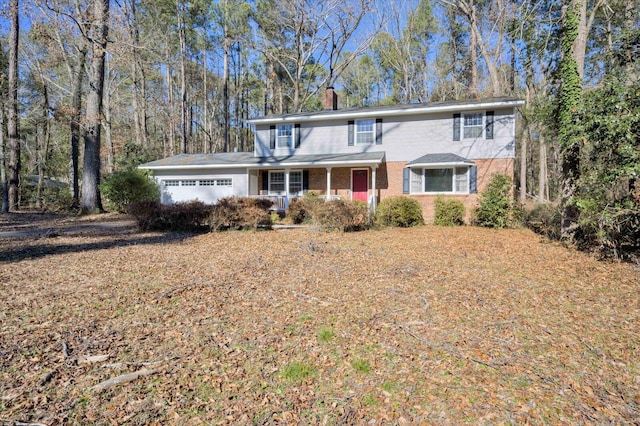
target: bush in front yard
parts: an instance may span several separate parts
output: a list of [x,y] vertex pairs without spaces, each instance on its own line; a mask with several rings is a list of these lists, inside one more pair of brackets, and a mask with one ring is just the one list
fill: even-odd
[[370,227],[369,213],[367,204],[360,201],[347,201],[340,199],[325,202],[319,205],[313,217],[313,221],[322,228],[328,230],[339,230],[345,232],[357,231],[367,229]]
[[324,199],[314,192],[308,192],[304,197],[291,200],[287,209],[287,217],[289,217],[294,224],[299,224],[311,221],[316,214],[319,208],[321,208],[324,203]]
[[417,200],[404,196],[397,196],[383,199],[377,207],[376,220],[378,224],[383,226],[406,227],[410,227],[424,224],[424,220],[422,214],[422,206]]
[[448,199],[441,195],[436,197],[434,205],[435,210],[434,215],[434,224],[441,226],[457,226],[464,225],[465,209],[464,205],[460,200],[454,199]]
[[270,200],[245,197],[228,197],[219,200],[213,207],[209,220],[209,227],[214,231],[256,229],[260,228],[270,229],[272,225],[271,217],[269,208],[274,204]]
[[130,204],[129,208],[129,212],[135,219],[140,230],[145,231],[155,230],[156,231],[181,231],[194,232],[204,230],[208,228],[208,220],[212,210],[212,206],[196,201],[178,203],[171,205],[163,205],[156,201],[143,201]]
[[515,222],[514,217],[517,212],[515,206],[511,188],[512,186],[511,178],[503,174],[494,174],[489,181],[488,185],[479,197],[479,207],[475,210],[473,223],[478,226],[494,228],[504,228],[512,226]]
[[107,175],[99,186],[101,192],[104,196],[109,206],[121,213],[126,212],[129,204],[144,201],[158,201],[160,196],[159,190],[157,186],[146,172],[138,170],[127,170]]

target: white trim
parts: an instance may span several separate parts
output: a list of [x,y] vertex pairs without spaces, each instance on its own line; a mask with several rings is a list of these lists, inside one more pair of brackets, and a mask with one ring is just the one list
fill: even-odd
[[138,166],[139,169],[156,170],[176,170],[199,169],[238,169],[243,168],[260,169],[264,169],[288,167],[325,167],[329,166],[333,167],[350,166],[365,166],[381,164],[383,160],[374,160],[370,161],[362,160],[351,160],[347,161],[331,161],[283,163],[281,162],[268,163],[232,164],[216,164],[194,165],[180,165],[158,166]]
[[472,162],[441,162],[439,163],[415,163],[407,164],[406,168],[407,167],[412,168],[442,168],[461,167],[465,166],[470,167],[474,165]]
[[482,110],[487,110],[511,107],[514,108],[525,104],[524,100],[512,100],[510,101],[484,102],[480,103],[463,105],[459,104],[442,106],[430,106],[416,107],[401,109],[379,110],[352,112],[348,111],[335,113],[337,112],[333,111],[331,113],[321,112],[309,115],[294,115],[282,117],[271,117],[259,118],[248,120],[248,123],[255,125],[280,123],[287,122],[302,122],[328,120],[342,120],[347,119],[370,118],[394,116],[401,116],[423,114],[429,114],[443,112],[452,112]]
[[[470,179],[470,170],[473,165],[467,164],[459,164],[455,165],[448,165],[443,167],[435,165],[413,167],[414,165],[410,166],[410,169],[416,169],[419,170],[421,191],[416,192],[411,190],[411,181],[410,184],[410,190],[409,194],[424,195],[466,195],[470,194],[470,188],[471,184]],[[452,191],[424,191],[425,183],[425,178],[424,171],[427,169],[435,170],[440,169],[448,169],[453,170],[452,177]],[[466,191],[458,192],[456,191],[457,177],[456,168],[466,167]],[[410,172],[413,173],[413,170]]]
[[[375,119],[369,118],[355,120],[354,125],[354,146],[367,146],[375,144],[376,134],[376,123]],[[366,121],[371,122],[371,131],[358,131],[359,124]],[[358,135],[371,135],[371,141],[367,142],[358,142]]]

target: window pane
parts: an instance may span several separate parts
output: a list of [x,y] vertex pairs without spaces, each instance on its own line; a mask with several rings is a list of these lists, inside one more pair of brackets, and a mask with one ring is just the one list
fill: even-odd
[[278,125],[277,130],[277,147],[279,148],[288,147],[292,146],[292,125]]
[[269,188],[270,192],[284,192],[285,188],[285,177],[284,172],[271,172],[270,177]]
[[456,187],[455,192],[460,193],[468,193],[468,168],[464,167],[460,167],[456,169]]
[[470,114],[464,114],[463,131],[463,138],[478,138],[482,137],[483,133],[483,113],[472,113]]
[[422,177],[423,169],[413,169],[412,167],[411,172],[411,185],[410,192],[413,193],[418,193],[423,192],[422,189]]
[[298,171],[294,172],[290,172],[289,180],[289,193],[293,195],[297,195],[301,193],[302,191],[302,173],[301,171]]
[[356,122],[356,144],[372,144],[374,140],[374,120],[360,120]]
[[452,192],[453,188],[453,169],[425,169],[424,181],[425,185],[425,192]]

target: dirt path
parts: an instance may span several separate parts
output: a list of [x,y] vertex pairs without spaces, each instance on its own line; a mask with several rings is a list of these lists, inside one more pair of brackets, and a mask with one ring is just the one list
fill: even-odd
[[32,238],[51,237],[63,235],[68,236],[92,234],[96,236],[103,235],[128,234],[136,231],[135,221],[128,216],[111,213],[107,214],[84,216],[77,216],[66,214],[23,212],[0,214],[0,238]]

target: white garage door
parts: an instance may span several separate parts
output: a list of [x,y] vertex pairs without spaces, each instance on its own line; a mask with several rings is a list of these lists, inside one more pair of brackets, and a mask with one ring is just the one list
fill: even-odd
[[196,200],[209,204],[215,203],[218,199],[228,197],[233,195],[233,180],[230,178],[212,178],[210,179],[170,179],[162,180],[160,185],[162,194],[162,204],[168,204]]

